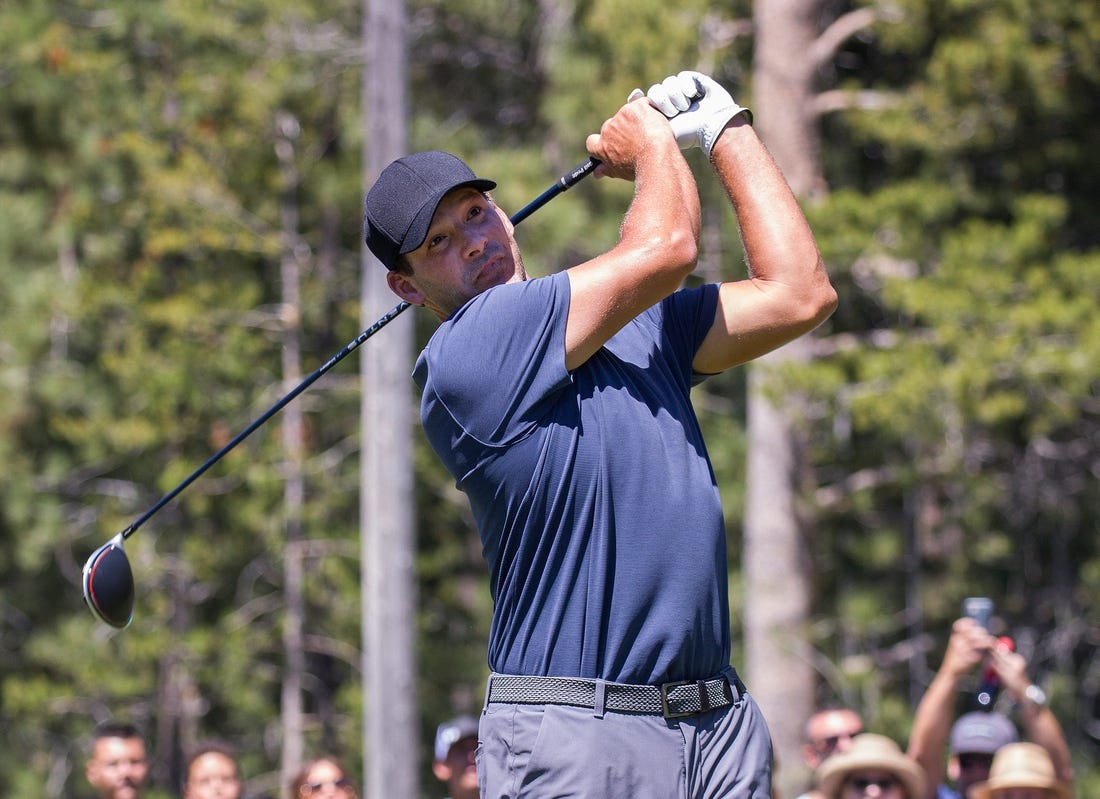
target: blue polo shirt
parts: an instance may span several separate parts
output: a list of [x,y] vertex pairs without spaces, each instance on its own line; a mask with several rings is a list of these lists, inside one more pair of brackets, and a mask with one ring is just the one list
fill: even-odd
[[565,369],[565,327],[570,298],[568,276],[561,274],[497,287],[474,298],[442,323],[418,359],[413,376],[422,390],[421,421],[431,444],[471,503],[489,570],[494,607],[489,646],[489,666],[499,673],[582,677],[647,684],[712,677],[728,664],[730,654],[726,543],[718,489],[688,393],[697,376],[690,363],[715,318],[717,285],[680,291],[638,316],[573,373]]

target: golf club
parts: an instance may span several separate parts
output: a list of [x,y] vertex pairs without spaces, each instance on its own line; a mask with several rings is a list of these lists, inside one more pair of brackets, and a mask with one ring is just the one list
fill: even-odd
[[[132,570],[123,546],[125,540],[150,518],[241,442],[374,334],[411,305],[403,301],[381,317],[255,420],[137,519],[90,555],[83,568],[82,581],[84,601],[96,617],[112,627],[125,628],[132,620],[135,594]],[[560,177],[553,185],[509,218],[513,224],[518,224],[559,194],[567,190],[593,171],[599,163],[596,159],[590,158]]]

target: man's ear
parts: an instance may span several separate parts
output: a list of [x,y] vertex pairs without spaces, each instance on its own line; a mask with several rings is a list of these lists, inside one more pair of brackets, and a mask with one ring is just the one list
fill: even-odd
[[407,275],[394,271],[387,271],[387,282],[390,288],[395,294],[411,304],[416,305],[423,305],[425,301],[424,295],[418,289],[414,283],[409,279]]
[[445,783],[453,776],[452,769],[445,763],[437,760],[433,762],[432,770],[437,779]]
[[804,744],[802,748],[802,753],[804,761],[811,769],[816,769],[821,763],[821,758],[816,749],[810,744]]
[[953,755],[948,758],[946,769],[947,776],[953,783],[957,783],[959,777],[961,773],[961,765],[957,755]]

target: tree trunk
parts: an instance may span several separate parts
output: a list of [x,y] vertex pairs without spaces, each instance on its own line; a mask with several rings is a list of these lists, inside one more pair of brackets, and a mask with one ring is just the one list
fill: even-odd
[[[364,698],[364,796],[415,799],[419,794],[415,640],[414,567],[411,368],[414,312],[408,312],[389,324],[383,333],[361,350],[362,432],[361,504],[360,508]],[[407,27],[404,0],[364,0],[363,42],[366,59],[363,89],[364,141],[364,187],[370,187],[386,164],[405,153],[407,138]],[[364,246],[362,250],[362,314],[367,326],[397,302],[385,282],[385,270]]]
[[[816,683],[809,655],[808,623],[812,598],[812,582],[805,520],[798,508],[805,466],[800,434],[790,417],[795,397],[776,402],[765,394],[770,374],[789,363],[808,360],[808,339],[798,339],[750,366],[748,417],[749,446],[744,534],[746,678],[769,723],[777,755],[776,786],[780,796],[796,795],[806,784],[809,776],[799,758],[803,722],[813,710]],[[825,190],[818,157],[819,141],[811,110],[813,67],[809,58],[792,58],[791,53],[808,53],[818,32],[819,0],[759,0],[753,5],[756,40],[754,71],[755,125],[798,197],[805,198]]]
[[[183,766],[181,753],[183,746],[190,743],[186,737],[187,730],[194,727],[195,711],[194,702],[187,701],[196,694],[191,673],[185,664],[185,648],[182,644],[185,632],[191,627],[191,601],[188,595],[188,575],[178,564],[166,574],[167,588],[171,601],[168,623],[173,633],[173,641],[161,654],[158,665],[155,744],[158,752],[164,754],[152,762],[152,777],[158,784],[179,785]],[[178,561],[178,549],[170,557]]]
[[[300,768],[303,760],[303,708],[302,689],[306,667],[303,637],[304,614],[302,544],[302,510],[304,501],[303,450],[303,416],[299,405],[292,403],[283,410],[281,431],[284,460],[284,594],[285,610],[283,630],[284,669],[282,681],[280,710],[282,735],[281,768],[281,784],[287,784]],[[281,288],[282,373],[287,391],[301,382],[300,305],[300,270],[296,255],[299,220],[296,195],[298,179],[295,163],[295,141],[299,132],[298,121],[288,111],[276,114],[277,135],[275,149],[280,166]]]

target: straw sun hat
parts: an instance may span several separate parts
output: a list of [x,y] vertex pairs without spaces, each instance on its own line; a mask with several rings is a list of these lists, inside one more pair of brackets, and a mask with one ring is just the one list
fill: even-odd
[[1042,747],[1032,743],[1012,743],[1004,746],[997,751],[991,765],[989,779],[971,786],[968,796],[974,799],[989,799],[996,790],[1010,788],[1032,788],[1045,789],[1060,799],[1071,799],[1072,794],[1068,786],[1057,779],[1050,757]]
[[909,799],[918,799],[925,795],[926,778],[920,766],[904,754],[893,740],[885,736],[869,733],[864,733],[854,737],[848,750],[830,757],[819,767],[818,780],[822,792],[830,799],[838,798],[845,780],[854,773],[872,770],[885,771],[895,776],[904,786]]

